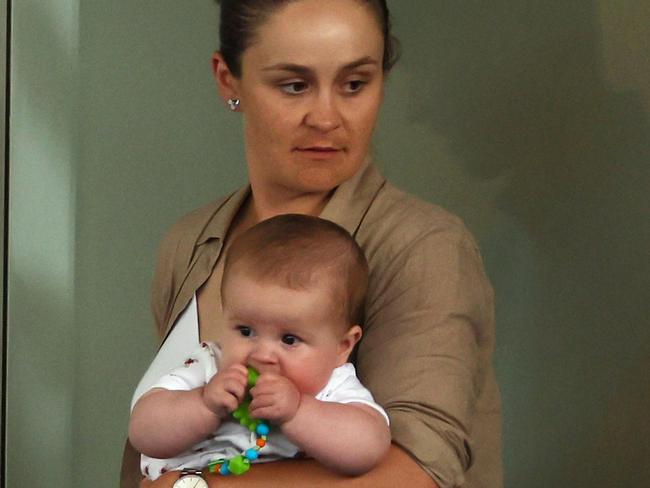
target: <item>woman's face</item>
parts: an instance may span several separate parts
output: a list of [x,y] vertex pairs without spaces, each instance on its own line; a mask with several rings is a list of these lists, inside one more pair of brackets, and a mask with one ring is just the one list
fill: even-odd
[[242,76],[234,82],[244,116],[249,176],[255,192],[263,192],[272,198],[328,192],[357,172],[368,154],[373,130],[383,95],[382,59],[384,46],[382,33],[377,19],[365,4],[356,0],[300,0],[286,4],[258,28],[253,44],[244,53],[242,59]]

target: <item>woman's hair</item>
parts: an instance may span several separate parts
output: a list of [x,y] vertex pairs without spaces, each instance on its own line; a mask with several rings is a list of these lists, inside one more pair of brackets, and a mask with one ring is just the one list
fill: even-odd
[[[240,78],[242,73],[241,58],[244,51],[253,43],[257,28],[267,20],[269,16],[281,7],[294,0],[217,0],[221,10],[219,35],[220,39],[220,51],[229,69],[235,77]],[[377,17],[383,33],[384,43],[384,49],[382,65],[384,72],[388,72],[397,61],[399,57],[399,42],[391,33],[391,27],[390,14],[385,0],[354,0],[366,3]]]
[[222,300],[227,301],[227,290],[229,279],[236,273],[241,273],[263,284],[273,284],[296,290],[309,290],[322,287],[331,294],[334,306],[340,309],[342,315],[348,325],[362,324],[364,303],[368,280],[368,265],[362,250],[346,230],[332,222],[316,217],[299,214],[284,214],[258,223],[235,238],[226,253],[222,283]]

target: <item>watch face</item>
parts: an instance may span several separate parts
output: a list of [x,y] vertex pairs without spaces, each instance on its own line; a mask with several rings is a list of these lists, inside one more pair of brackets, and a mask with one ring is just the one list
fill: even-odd
[[173,488],[208,488],[208,484],[201,476],[192,474],[182,476],[174,483]]

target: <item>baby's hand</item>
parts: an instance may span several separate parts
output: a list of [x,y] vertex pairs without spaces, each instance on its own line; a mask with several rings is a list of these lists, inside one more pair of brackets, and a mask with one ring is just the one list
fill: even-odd
[[281,425],[294,417],[300,405],[301,394],[293,383],[285,377],[272,373],[264,373],[258,379],[255,387],[250,390],[253,399],[252,400],[249,408],[251,417],[269,420]]
[[247,385],[248,372],[246,367],[240,364],[235,364],[222,371],[217,372],[205,386],[203,389],[203,401],[208,408],[214,413],[221,418],[225,417],[231,412],[235,410],[244,398]]

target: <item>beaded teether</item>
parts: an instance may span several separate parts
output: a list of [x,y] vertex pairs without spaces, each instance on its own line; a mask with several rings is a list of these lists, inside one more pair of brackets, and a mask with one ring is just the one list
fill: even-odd
[[[246,427],[257,435],[255,445],[247,449],[241,454],[228,459],[221,458],[209,463],[208,468],[211,473],[218,472],[223,475],[241,475],[250,469],[250,462],[258,458],[260,449],[266,445],[270,429],[267,424],[261,420],[250,417],[249,407],[251,400],[250,392],[246,396],[244,400],[233,413],[233,417],[238,420],[240,424]],[[249,389],[255,385],[260,374],[253,368],[249,366],[247,384]]]

